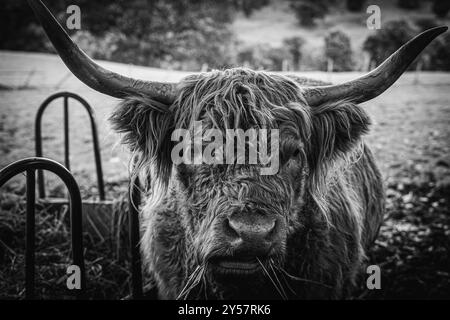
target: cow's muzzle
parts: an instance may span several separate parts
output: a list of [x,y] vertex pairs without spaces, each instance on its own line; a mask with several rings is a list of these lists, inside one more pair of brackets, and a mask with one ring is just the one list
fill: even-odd
[[273,215],[267,215],[259,213],[239,212],[235,212],[222,221],[221,226],[221,240],[226,242],[224,245],[229,249],[227,254],[214,255],[209,257],[208,262],[214,272],[227,275],[248,275],[261,272],[263,265],[274,255],[279,254],[283,237],[282,233],[285,228],[285,224],[281,218]]

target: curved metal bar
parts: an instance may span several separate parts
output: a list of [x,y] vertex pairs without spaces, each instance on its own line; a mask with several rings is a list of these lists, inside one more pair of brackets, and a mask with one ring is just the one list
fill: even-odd
[[[48,97],[40,106],[36,115],[35,122],[35,141],[36,157],[43,157],[43,155],[41,125],[43,113],[51,102],[59,98],[64,98],[64,126],[65,148],[65,162],[66,168],[70,170],[69,151],[69,128],[68,105],[68,99],[71,98],[76,100],[82,104],[82,105],[88,113],[90,120],[96,167],[99,196],[100,200],[105,200],[105,195],[103,175],[100,150],[99,147],[98,133],[94,111],[87,101],[78,95],[70,92],[59,92]],[[39,195],[41,198],[45,198],[44,176],[42,170],[38,170],[38,181]]]
[[139,207],[141,199],[140,194],[140,188],[139,179],[136,177],[134,181],[130,181],[129,190],[129,238],[131,258],[131,267],[132,281],[131,285],[132,289],[132,297],[135,299],[140,299],[143,297],[142,278],[141,262],[140,247],[140,242],[139,213],[137,209]]
[[0,171],[0,188],[13,177],[23,172],[27,172],[27,216],[26,263],[26,297],[31,299],[34,295],[34,270],[35,266],[34,255],[35,246],[34,241],[34,233],[35,215],[34,210],[35,194],[35,170],[45,170],[50,171],[59,176],[66,186],[69,192],[70,198],[70,206],[71,236],[73,263],[80,268],[81,276],[81,290],[77,291],[77,295],[80,299],[84,296],[86,280],[85,275],[85,268],[83,252],[82,233],[82,205],[80,191],[77,182],[69,171],[63,166],[55,161],[44,158],[25,158],[9,165]]
[[35,276],[34,272],[35,260],[35,181],[35,169],[27,169],[26,172],[26,238],[25,261],[25,277],[26,281],[25,286],[26,287],[25,294],[27,299],[30,299],[34,297],[34,288]]

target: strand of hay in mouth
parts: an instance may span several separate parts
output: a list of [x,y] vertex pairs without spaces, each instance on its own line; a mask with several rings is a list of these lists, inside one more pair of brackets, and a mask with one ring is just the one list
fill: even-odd
[[284,292],[284,288],[277,275],[277,274],[274,269],[273,265],[271,261],[269,261],[269,264],[268,264],[274,276],[274,277],[283,293],[284,296],[287,301],[288,298],[285,291]]
[[181,291],[177,298],[177,300],[186,300],[191,292],[200,282],[204,277],[206,267],[198,265],[196,268],[191,274],[188,279],[185,285]]
[[277,270],[281,272],[283,276],[286,276],[291,280],[303,282],[306,282],[322,286],[327,288],[332,289],[332,287],[320,282],[304,278],[297,277],[290,274],[284,269],[280,266],[276,265],[272,260],[271,263]]
[[282,286],[281,283],[277,282],[279,283],[277,284],[270,275],[269,271],[265,268],[264,264],[261,262],[259,258],[256,258],[258,262],[262,268],[264,272],[267,276],[275,288],[282,298],[283,300],[287,300],[288,299]]

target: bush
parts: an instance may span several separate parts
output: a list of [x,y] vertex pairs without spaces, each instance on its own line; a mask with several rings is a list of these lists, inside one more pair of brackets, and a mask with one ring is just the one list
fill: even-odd
[[324,51],[326,51],[322,48],[311,48],[313,49],[308,48],[308,49],[303,50],[302,57],[302,61],[301,70],[304,71],[327,71],[327,61],[325,56],[324,55]]
[[[440,71],[450,71],[450,59],[448,58],[450,55],[450,37],[448,33],[444,33],[433,41],[423,52],[420,57],[421,70]],[[416,21],[416,25],[420,28],[420,32],[437,26],[436,22],[431,19],[421,19]]]
[[182,31],[174,36],[170,52],[165,55],[170,59],[166,60],[169,64],[162,67],[170,67],[170,62],[171,59],[181,64],[187,64],[176,69],[191,70],[200,70],[203,65],[207,65],[211,68],[221,68],[228,67],[234,63],[234,47],[235,42],[234,35],[228,26],[218,27],[215,22],[210,18],[205,18],[198,22],[198,27],[202,29],[202,33],[197,30],[190,30]]
[[346,2],[346,6],[349,11],[354,12],[358,12],[362,11],[365,1],[366,0],[347,0]]
[[446,0],[435,0],[433,1],[432,10],[433,12],[437,17],[442,18],[446,17],[446,16],[450,10],[450,1]]
[[246,17],[249,17],[253,12],[254,11],[259,9],[269,4],[270,0],[240,0],[236,1],[236,7],[244,13]]
[[293,70],[299,70],[300,68],[300,64],[302,57],[302,46],[304,45],[305,41],[302,37],[296,36],[298,37],[293,37],[285,39],[283,42],[283,44],[286,49],[289,53],[290,55],[290,59],[292,66]]
[[[384,27],[376,32],[374,35],[368,37],[363,44],[363,50],[367,52],[370,56],[371,64],[374,63],[378,66],[380,64],[401,46],[415,36],[418,32],[407,22],[403,20],[398,21],[392,21],[385,23]],[[411,70],[415,68],[416,62],[410,68]]]
[[120,32],[128,36],[120,40],[118,49],[113,56],[114,60],[122,62],[135,63],[164,68],[190,70],[199,70],[205,64],[213,68],[221,68],[228,65],[231,59],[234,39],[230,26],[232,12],[228,2],[215,3],[211,0],[205,0],[199,1],[195,0],[179,1],[172,0],[155,2],[151,5],[140,0],[132,0],[127,10],[122,13],[117,24]]
[[92,58],[97,59],[110,60],[113,56],[113,54],[117,51],[121,39],[125,38],[122,34],[108,33],[100,37],[94,35],[88,31],[79,31],[72,36],[72,38],[80,47],[84,51]]
[[240,66],[244,66],[249,68],[258,69],[264,69],[271,63],[262,55],[262,46],[250,46],[244,47],[239,49],[237,55],[237,64]]
[[325,57],[333,62],[333,71],[350,71],[354,69],[353,62],[351,43],[350,38],[346,34],[341,31],[337,30],[338,31],[333,31],[327,34],[325,38]]
[[42,29],[38,26],[31,10],[27,6],[26,1],[8,0],[3,0],[1,5],[0,14],[0,49],[14,50],[45,51],[46,49],[46,36]]
[[428,70],[437,71],[450,71],[450,36],[447,32],[434,41],[430,47],[430,55],[429,59],[428,64],[425,64],[424,69]]
[[422,32],[432,28],[437,27],[438,25],[435,20],[436,19],[430,18],[419,18],[414,21],[415,26],[416,26],[420,29],[417,31]]
[[[197,70],[204,64],[217,69],[232,63],[234,39],[230,24],[236,9],[236,1],[192,0],[118,0],[114,1],[106,0],[77,0],[76,4],[82,8],[82,32],[68,31],[81,41],[83,47],[96,58],[110,59],[120,62],[140,64],[150,66]],[[48,47],[48,42],[41,27],[37,25],[36,19],[24,0],[4,0],[0,14],[0,49],[27,50],[48,52],[53,50]],[[65,10],[72,0],[53,0],[49,6],[62,23],[66,15]],[[245,0],[245,2],[263,3],[267,0]]]
[[283,68],[283,61],[290,61],[290,54],[286,48],[271,47],[267,45],[259,45],[257,46],[249,47],[245,47],[240,49],[237,55],[237,61],[238,65],[243,65],[243,66],[259,70],[260,69],[275,71],[281,71]]
[[420,4],[419,0],[398,0],[397,4],[399,8],[408,9],[415,9],[419,8]]
[[270,62],[270,66],[266,69],[276,71],[281,71],[285,68],[283,68],[283,63],[285,62],[289,62],[290,60],[290,55],[288,51],[284,48],[268,48],[266,52],[265,51],[265,55]]
[[328,11],[328,4],[329,4],[327,0],[291,0],[290,6],[295,12],[298,21],[301,26],[305,26],[309,27],[315,25],[315,19],[324,17]]
[[[385,28],[378,31],[378,33],[367,38],[363,45],[363,49],[369,53],[373,62],[378,65],[394,52],[400,47],[420,32],[424,31],[437,26],[437,24],[433,19],[425,18],[415,20],[414,27],[404,21],[394,21],[386,23]],[[409,70],[415,70],[420,63],[420,70],[441,71],[450,71],[450,59],[447,58],[450,56],[450,36],[446,33],[432,41],[430,45],[424,49],[417,60],[410,66]]]

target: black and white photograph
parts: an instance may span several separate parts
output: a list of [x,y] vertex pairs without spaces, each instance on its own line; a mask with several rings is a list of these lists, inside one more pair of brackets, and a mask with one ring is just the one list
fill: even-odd
[[[450,0],[222,0],[2,0],[0,12],[0,300],[103,300],[116,301],[145,300],[155,306],[169,299],[177,304],[164,304],[166,312],[188,319],[247,316],[269,319],[292,300],[450,300],[450,30]],[[210,305],[211,300],[229,301]]]

